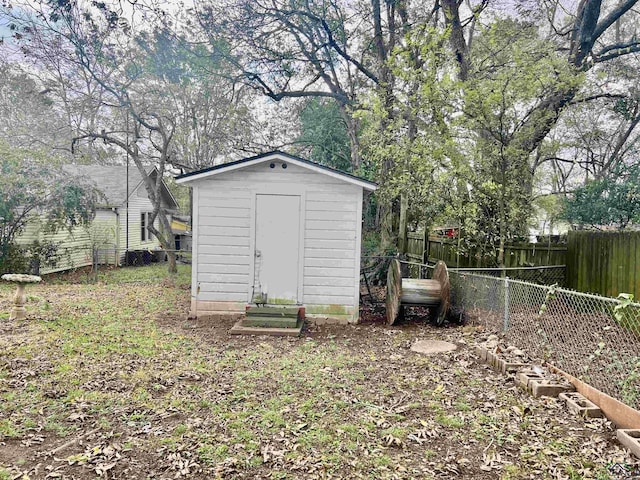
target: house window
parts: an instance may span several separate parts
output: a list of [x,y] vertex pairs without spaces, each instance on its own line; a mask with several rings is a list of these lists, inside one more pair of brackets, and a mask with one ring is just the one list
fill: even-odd
[[149,241],[153,239],[153,235],[148,231],[148,227],[151,223],[151,212],[142,212],[140,222],[141,227],[140,236],[142,242]]

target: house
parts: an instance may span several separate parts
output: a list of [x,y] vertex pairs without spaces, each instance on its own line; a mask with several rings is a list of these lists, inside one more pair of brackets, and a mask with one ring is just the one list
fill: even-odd
[[191,249],[191,242],[192,236],[191,231],[190,220],[188,216],[172,215],[171,220],[171,225],[172,233],[174,236],[176,250],[189,252]]
[[374,191],[377,187],[373,182],[278,151],[274,151],[178,176],[175,182],[193,187],[192,288],[191,316],[199,317],[241,313],[255,300],[269,304],[291,304],[304,306],[306,317],[345,323],[358,321],[359,309],[360,258],[363,191]]
[[[102,193],[102,199],[96,210],[95,218],[89,225],[76,227],[71,230],[62,229],[54,234],[45,231],[43,222],[36,216],[30,219],[25,230],[17,240],[17,244],[30,244],[37,240],[42,243],[51,242],[57,245],[57,259],[55,265],[42,267],[39,271],[43,274],[72,269],[93,264],[95,251],[99,263],[104,264],[123,265],[127,259],[127,252],[146,250],[156,250],[160,248],[159,241],[150,234],[146,227],[153,207],[147,195],[141,174],[135,166],[71,165],[63,167],[70,175],[84,177]],[[178,206],[175,199],[163,181],[161,194],[165,208],[175,210]],[[154,168],[149,168],[148,174],[155,179],[158,171]]]

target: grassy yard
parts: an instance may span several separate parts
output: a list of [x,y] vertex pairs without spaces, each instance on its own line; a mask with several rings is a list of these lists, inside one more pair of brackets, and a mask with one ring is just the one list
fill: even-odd
[[[0,284],[0,480],[48,478],[248,478],[290,479],[299,478],[398,479],[439,478],[517,479],[522,478],[623,478],[611,473],[610,464],[634,461],[616,443],[611,425],[605,420],[586,421],[572,417],[556,399],[535,400],[513,386],[511,381],[475,361],[470,346],[481,332],[469,327],[435,329],[416,320],[395,328],[370,322],[361,326],[312,328],[300,338],[229,337],[230,321],[198,322],[187,320],[189,271],[185,266],[176,279],[169,279],[161,265],[108,271],[94,284],[86,284],[86,276],[59,277],[28,288],[29,321],[16,323],[8,320],[12,286]],[[427,357],[408,350],[415,339],[446,339],[460,344],[456,352]]]

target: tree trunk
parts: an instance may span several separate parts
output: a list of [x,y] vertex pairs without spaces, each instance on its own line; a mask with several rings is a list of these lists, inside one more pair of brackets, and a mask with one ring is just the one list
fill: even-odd
[[400,210],[400,214],[398,230],[398,251],[401,253],[407,253],[407,219],[408,201],[408,197],[406,193],[401,193]]
[[173,251],[167,251],[168,263],[168,270],[170,274],[176,274],[177,272],[177,265],[175,247]]
[[348,134],[350,149],[350,157],[352,172],[357,172],[360,167],[361,163],[360,144],[358,135],[359,125],[358,120],[353,117],[351,110],[348,106],[340,104],[340,111]]
[[[501,182],[499,202],[499,242],[497,260],[499,268],[505,268],[504,256],[506,239],[506,192],[507,170],[507,161],[504,157],[504,152],[501,155]],[[505,270],[502,271],[502,276],[505,276]]]
[[391,202],[387,201],[388,202],[382,202],[378,205],[380,221],[381,248],[384,253],[388,253],[390,249],[396,245],[396,238],[394,234],[393,221],[394,216]]
[[443,0],[441,2],[447,25],[448,25],[450,30],[449,37],[450,44],[458,64],[458,76],[460,80],[465,81],[468,79],[469,71],[469,54],[459,13],[459,5],[458,0]]

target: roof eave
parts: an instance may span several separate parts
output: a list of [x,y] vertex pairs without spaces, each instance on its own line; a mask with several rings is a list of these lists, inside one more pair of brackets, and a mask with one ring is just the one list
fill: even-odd
[[226,173],[240,169],[266,162],[272,159],[278,159],[290,162],[303,168],[310,170],[359,186],[368,191],[375,191],[378,187],[375,183],[326,167],[317,165],[312,162],[306,161],[282,152],[274,152],[267,154],[259,155],[255,157],[213,167],[197,172],[193,172],[181,175],[175,178],[176,184],[185,184],[211,177],[222,173]]

